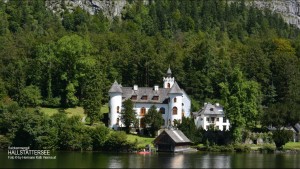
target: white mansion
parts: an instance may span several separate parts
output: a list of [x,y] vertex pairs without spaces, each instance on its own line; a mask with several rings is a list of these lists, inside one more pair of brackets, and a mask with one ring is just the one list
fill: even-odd
[[210,103],[204,103],[204,107],[197,112],[194,112],[192,113],[194,118],[195,123],[197,127],[197,128],[201,127],[206,130],[207,130],[211,127],[212,127],[218,130],[223,131],[229,130],[230,125],[229,121],[225,116],[225,112],[224,114],[223,107],[218,103],[214,104],[214,105]]
[[134,104],[134,109],[136,112],[136,116],[139,121],[139,127],[144,128],[145,126],[143,119],[152,105],[156,106],[158,111],[162,114],[164,121],[164,125],[161,127],[167,127],[174,124],[174,119],[181,121],[182,116],[189,117],[190,115],[191,103],[190,99],[183,89],[181,89],[175,80],[175,78],[170,76],[172,75],[170,67],[167,72],[167,77],[163,77],[163,87],[155,86],[153,88],[149,87],[138,87],[136,84],[132,87],[123,87],[115,81],[111,87],[109,91],[110,100],[109,101],[109,120],[108,124],[110,128],[116,129],[120,126],[124,126],[121,121],[122,102],[130,98]]

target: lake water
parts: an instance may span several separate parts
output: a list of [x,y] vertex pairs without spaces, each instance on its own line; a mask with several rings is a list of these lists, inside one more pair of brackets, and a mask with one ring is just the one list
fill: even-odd
[[263,154],[259,153],[207,153],[203,152],[183,153],[178,153],[174,154],[170,153],[159,153],[148,155],[140,155],[132,153],[114,153],[92,152],[51,152],[51,156],[56,156],[56,159],[36,159],[16,160],[8,159],[8,153],[2,151],[0,154],[0,168],[124,168],[122,167],[129,168],[300,168],[300,154],[292,153]]

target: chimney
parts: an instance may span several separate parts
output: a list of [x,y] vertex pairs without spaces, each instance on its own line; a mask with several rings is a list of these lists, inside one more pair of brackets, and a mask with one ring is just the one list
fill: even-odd
[[138,85],[134,85],[133,90],[136,91],[138,90]]
[[208,104],[206,103],[205,101],[204,106]]
[[160,86],[156,85],[154,87],[154,91],[158,91],[159,87]]
[[219,103],[214,104],[217,106],[220,106]]

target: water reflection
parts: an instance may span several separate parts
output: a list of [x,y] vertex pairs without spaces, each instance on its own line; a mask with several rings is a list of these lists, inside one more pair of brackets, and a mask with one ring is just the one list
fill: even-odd
[[202,152],[188,153],[178,153],[174,154],[170,153],[160,153],[148,155],[140,155],[132,153],[116,153],[94,152],[56,152],[57,158],[56,160],[11,160],[7,159],[7,152],[0,152],[0,168],[15,168],[13,167],[22,168],[300,168],[300,154],[284,153],[272,154],[250,153],[206,153]]
[[229,155],[225,155],[221,154],[220,155],[212,154],[203,154],[201,158],[201,162],[199,167],[202,168],[228,168],[232,167],[230,165],[231,157]]
[[122,164],[121,156],[113,156],[109,158],[108,163],[108,168],[122,168],[123,167]]
[[172,157],[174,158],[171,158],[170,163],[170,168],[183,168],[185,167],[184,162],[184,156],[185,158],[184,154],[176,154]]

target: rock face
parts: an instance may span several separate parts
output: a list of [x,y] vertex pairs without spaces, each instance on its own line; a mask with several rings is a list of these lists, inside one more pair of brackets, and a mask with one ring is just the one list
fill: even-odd
[[[77,6],[87,11],[93,15],[98,11],[102,11],[107,17],[112,18],[116,16],[121,16],[121,12],[122,12],[127,2],[126,0],[46,0],[46,6],[51,10],[56,13],[60,13],[66,10],[73,11]],[[287,23],[295,25],[300,29],[300,0],[249,0],[247,5],[253,5],[257,7],[262,9],[267,8],[273,11],[273,12],[280,13],[283,17]],[[144,4],[148,4],[148,0],[143,0]],[[238,0],[231,0],[236,1]]]
[[98,11],[102,11],[104,15],[105,15],[110,18],[112,18],[116,16],[121,16],[121,13],[127,3],[126,0],[45,0],[46,4],[45,2],[46,7],[53,11],[54,13],[58,13],[58,14],[67,10],[71,12],[77,7],[79,7],[83,9],[93,15]]
[[274,12],[281,14],[284,19],[287,23],[295,25],[299,28],[300,28],[300,0],[254,0],[249,3],[250,4],[252,4],[257,7],[263,9],[263,8],[267,8]]

